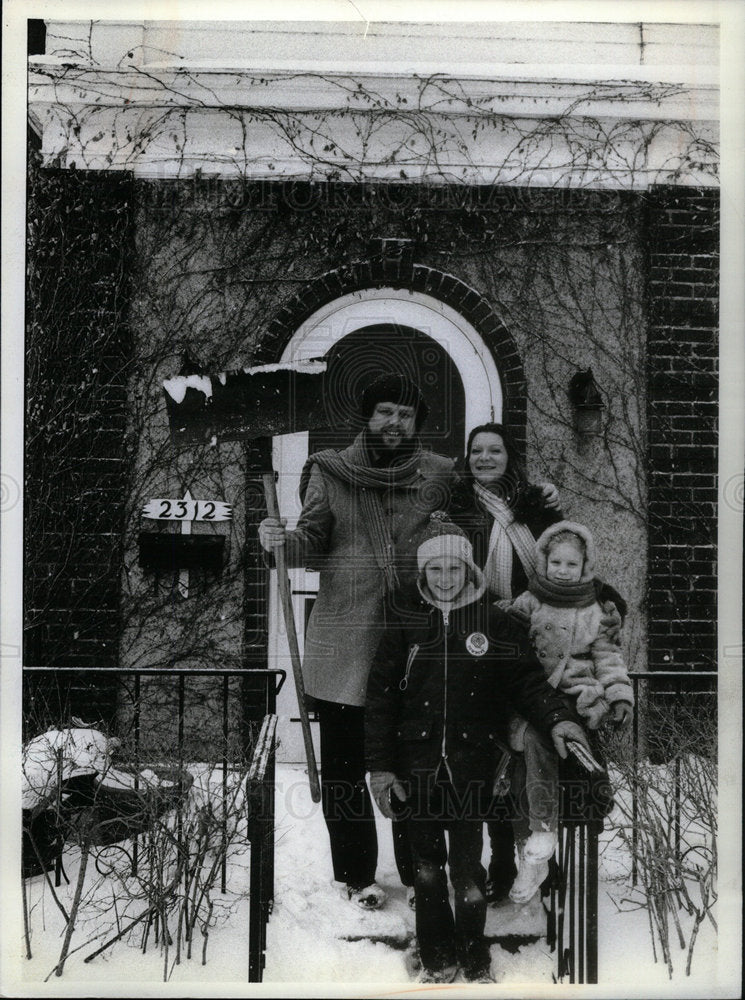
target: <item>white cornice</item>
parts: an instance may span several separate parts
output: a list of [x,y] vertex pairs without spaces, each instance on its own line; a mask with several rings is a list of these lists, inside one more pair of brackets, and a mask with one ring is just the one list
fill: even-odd
[[[76,23],[50,23],[51,54],[29,59],[29,108],[42,128],[44,162],[93,169],[129,169],[142,176],[185,176],[197,170],[226,176],[449,181],[455,182],[640,187],[659,180],[681,183],[713,183],[718,138],[719,96],[716,61],[712,56],[713,28],[700,26],[700,64],[694,58],[697,26],[672,26],[678,50],[656,26],[645,34],[632,25],[491,26],[483,39],[478,25],[458,26],[478,56],[497,50],[504,60],[486,65],[459,53],[440,62],[426,61],[444,41],[437,25],[417,25],[417,59],[402,55],[406,34],[401,25],[383,26],[368,47],[348,25],[321,30],[318,25],[243,25],[233,33],[229,25],[200,22]],[[370,56],[396,53],[397,59],[360,61],[352,74],[341,66],[355,50]],[[556,64],[516,61],[539,51],[572,60]],[[600,66],[595,60],[605,53],[637,60]],[[431,72],[444,62],[459,64],[458,73]],[[230,68],[238,56],[254,65]],[[306,60],[311,42],[320,58]],[[672,50],[680,53],[679,65],[670,60]]]
[[127,104],[141,106],[265,109],[293,111],[430,112],[451,115],[497,114],[506,116],[537,117],[565,115],[655,120],[691,120],[712,121],[718,118],[718,86],[703,82],[695,85],[630,78],[575,80],[525,74],[518,79],[495,72],[491,77],[449,77],[441,73],[428,75],[362,72],[352,75],[319,71],[217,70],[145,66],[116,69],[98,69],[38,59],[29,60],[29,104],[57,103],[70,106],[99,105],[121,106],[125,94]]
[[657,73],[657,79],[666,80],[670,69],[691,83],[703,68],[718,69],[719,28],[712,24],[665,24],[649,22],[551,21],[489,21],[440,23],[410,22],[361,22],[350,21],[147,21],[47,22],[47,54],[59,54],[94,65],[115,67],[126,57],[141,64],[179,64],[207,68],[219,65],[236,69],[303,70],[310,67],[339,72],[377,71],[384,67],[395,72],[441,72],[452,76],[492,74],[496,66],[508,67],[508,75],[521,72],[521,67],[533,67],[538,76],[582,77],[585,67],[597,68],[600,80],[628,67]]

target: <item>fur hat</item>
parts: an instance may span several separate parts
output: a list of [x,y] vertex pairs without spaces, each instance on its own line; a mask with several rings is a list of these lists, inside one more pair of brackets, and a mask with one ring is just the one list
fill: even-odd
[[418,432],[428,415],[429,409],[418,386],[405,376],[393,373],[384,373],[377,376],[367,385],[362,394],[361,401],[361,411],[366,422],[370,418],[377,404],[383,402],[389,402],[398,405],[412,406],[415,410],[415,425]]
[[448,520],[447,514],[443,511],[435,511],[430,516],[430,520],[422,533],[421,538],[417,551],[417,562],[419,573],[423,572],[427,563],[432,559],[443,556],[453,556],[460,559],[468,565],[477,581],[481,579],[481,572],[474,563],[472,546],[462,529]]
[[584,559],[582,575],[580,581],[584,583],[594,578],[596,557],[593,537],[591,533],[585,526],[578,523],[564,520],[552,525],[544,531],[536,541],[536,571],[541,576],[546,576],[548,553],[550,546],[557,540],[557,536],[566,533],[576,536],[584,545]]

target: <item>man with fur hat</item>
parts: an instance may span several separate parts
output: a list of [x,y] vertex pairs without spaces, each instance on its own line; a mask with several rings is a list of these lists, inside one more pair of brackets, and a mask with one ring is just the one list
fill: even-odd
[[[422,964],[420,982],[452,982],[460,966],[467,982],[493,982],[488,945],[484,938],[486,873],[481,864],[483,822],[492,803],[499,743],[506,739],[510,710],[523,712],[539,731],[552,739],[557,753],[566,758],[569,738],[585,743],[584,733],[553,688],[548,685],[520,627],[485,597],[485,583],[464,532],[435,513],[417,549],[418,585],[389,601],[388,626],[368,681],[365,722],[367,759],[373,793],[384,815],[406,817],[415,874],[417,940]],[[454,915],[448,897],[446,861],[454,891]]]
[[[362,394],[361,409],[366,425],[350,446],[340,451],[326,450],[311,455],[301,477],[302,511],[295,529],[287,532],[283,523],[267,517],[259,527],[260,542],[267,553],[284,544],[289,566],[306,566],[320,571],[320,588],[307,627],[303,666],[305,690],[315,701],[319,715],[322,773],[322,803],[330,841],[334,875],[342,894],[365,909],[384,905],[386,894],[375,881],[377,842],[374,816],[365,780],[364,741],[364,701],[369,670],[384,628],[384,600],[399,584],[414,580],[416,541],[432,510],[447,506],[452,477],[453,460],[424,450],[417,435],[427,415],[427,406],[417,385],[403,375],[383,374],[370,381]],[[410,885],[405,856],[397,857],[402,880]]]

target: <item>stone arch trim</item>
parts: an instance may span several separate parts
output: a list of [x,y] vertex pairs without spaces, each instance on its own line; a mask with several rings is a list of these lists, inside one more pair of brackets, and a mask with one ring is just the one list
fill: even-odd
[[424,265],[408,262],[403,254],[387,258],[367,260],[327,272],[312,280],[284,306],[271,322],[256,359],[256,363],[270,363],[277,360],[292,337],[305,320],[319,309],[336,299],[353,292],[371,288],[407,289],[427,294],[441,301],[462,315],[476,330],[492,354],[502,383],[504,418],[520,443],[524,448],[527,411],[526,382],[522,360],[512,336],[482,294],[453,275]]

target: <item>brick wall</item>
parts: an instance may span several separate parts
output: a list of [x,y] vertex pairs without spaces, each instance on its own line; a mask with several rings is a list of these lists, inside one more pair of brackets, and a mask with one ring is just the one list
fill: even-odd
[[[128,302],[127,263],[131,256],[131,184],[127,178],[37,169],[32,157],[28,205],[29,242],[26,323],[27,328],[24,612],[24,666],[109,667],[117,666],[123,509],[127,493],[127,461],[125,455],[127,365],[130,351],[125,314]],[[85,690],[77,680],[62,689],[48,679],[33,685],[35,697],[26,704],[27,714],[38,714],[37,724],[76,713],[90,720],[108,715],[114,706],[111,690],[98,679]]]
[[715,669],[717,648],[716,574],[718,291],[719,242],[717,192],[662,187],[651,190],[647,201],[648,249],[648,364],[647,368],[649,488],[648,499],[649,530],[648,627],[649,669]]

